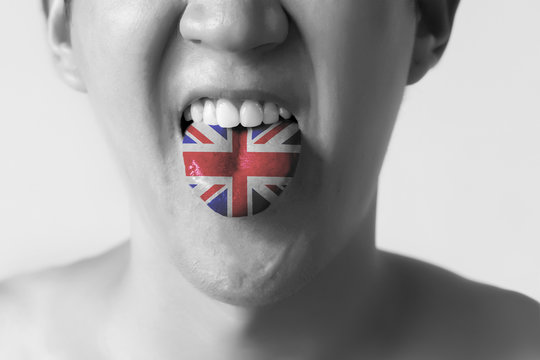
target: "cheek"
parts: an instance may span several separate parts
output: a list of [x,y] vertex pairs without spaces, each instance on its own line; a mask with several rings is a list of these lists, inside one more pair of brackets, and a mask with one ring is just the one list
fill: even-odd
[[375,2],[358,1],[358,7],[351,5],[326,11],[329,15],[325,20],[314,17],[301,23],[304,36],[313,62],[316,87],[313,92],[315,98],[312,119],[307,125],[304,134],[323,164],[322,179],[327,203],[336,203],[344,212],[351,211],[358,214],[358,202],[365,206],[376,188],[378,176],[401,101],[406,83],[414,35],[414,21],[403,13],[388,9],[388,5],[371,5]]
[[[402,13],[388,10],[386,6],[367,6],[365,10],[360,6],[352,10],[345,7],[336,15],[336,23],[328,22],[326,27],[319,28],[319,34],[311,31],[308,39],[314,64],[317,87],[318,110],[320,117],[318,134],[325,137],[322,143],[332,141],[331,148],[343,148],[353,143],[363,147],[364,151],[383,152],[401,101],[407,78],[414,36],[414,22]],[[363,12],[366,16],[357,16]]]
[[74,47],[84,79],[90,91],[90,95],[96,95],[97,90],[105,91],[107,95],[122,95],[132,89],[136,91],[143,87],[148,91],[157,79],[160,66],[160,58],[171,37],[171,32],[176,33],[176,7],[168,6],[166,1],[157,2],[162,6],[150,6],[150,2],[133,1],[131,5],[123,5],[116,1],[94,1],[83,7],[80,12],[74,15],[73,36]]
[[[164,117],[156,106],[156,91],[161,65],[161,57],[171,38],[176,32],[176,21],[180,12],[178,1],[107,0],[79,1],[74,10],[72,22],[72,43],[83,80],[88,90],[89,98],[109,141],[123,161],[138,161],[132,168],[139,168],[145,164],[144,157],[158,157],[160,150],[156,140],[165,122]],[[134,152],[141,153],[142,157],[132,156]]]
[[306,22],[304,32],[313,63],[315,75],[318,123],[309,125],[315,128],[313,133],[323,137],[320,143],[335,142],[332,146],[338,146],[349,143],[343,140],[359,139],[364,144],[380,143],[369,139],[379,139],[388,129],[388,122],[393,122],[405,87],[411,54],[414,29],[414,21],[396,10],[389,10],[386,1],[382,0],[380,5],[372,5],[373,2],[357,1],[359,5],[338,7],[334,11],[327,10],[331,15],[326,19]]

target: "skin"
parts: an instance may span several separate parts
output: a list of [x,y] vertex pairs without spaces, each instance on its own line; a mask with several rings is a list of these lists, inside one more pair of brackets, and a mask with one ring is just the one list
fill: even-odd
[[[132,236],[137,248],[158,247],[164,257],[198,288],[219,300],[239,305],[261,305],[280,299],[295,291],[329,263],[353,238],[367,248],[373,247],[373,237],[363,229],[371,227],[365,222],[374,210],[378,175],[408,76],[416,26],[413,5],[408,1],[350,1],[339,4],[322,0],[318,11],[304,1],[275,2],[267,0],[257,5],[249,1],[193,1],[186,7],[182,1],[161,1],[159,5],[143,1],[97,1],[73,3],[70,38],[72,55],[81,84],[85,89],[126,176],[134,200],[133,217],[141,220]],[[237,219],[224,219],[210,212],[193,196],[182,175],[181,141],[178,124],[180,111],[195,97],[191,92],[207,94],[207,88],[231,98],[228,92],[260,90],[277,94],[296,115],[305,143],[294,181],[279,202],[259,216]],[[269,24],[257,32],[260,14],[265,10],[269,15]],[[288,24],[285,10],[293,19]],[[213,27],[223,17],[223,23]]]
[[[68,21],[62,0],[53,0],[48,18],[49,39],[60,75],[74,89],[86,92],[125,177],[132,199],[132,235],[130,242],[104,255],[71,266],[12,280],[2,286],[0,299],[7,321],[38,330],[38,336],[47,352],[88,359],[259,359],[282,358],[306,359],[351,358],[390,359],[504,359],[506,355],[525,360],[540,352],[533,339],[540,331],[538,304],[521,296],[467,281],[434,267],[376,250],[374,233],[378,177],[406,85],[417,81],[438,61],[449,38],[455,2],[440,0],[422,1],[419,12],[410,0],[268,0],[252,1],[214,0],[104,0],[74,1]],[[178,114],[197,95],[210,91],[230,97],[258,96],[253,90],[275,93],[296,116],[303,136],[302,155],[293,184],[267,211],[249,218],[225,218],[214,213],[192,195],[182,176],[181,137]]]

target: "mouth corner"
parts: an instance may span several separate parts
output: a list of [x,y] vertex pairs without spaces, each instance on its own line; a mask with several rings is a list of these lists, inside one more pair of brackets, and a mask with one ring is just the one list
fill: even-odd
[[188,121],[183,113],[180,116],[180,120],[179,125],[180,125],[179,129],[180,129],[181,138],[183,139],[188,128],[193,122],[194,121]]

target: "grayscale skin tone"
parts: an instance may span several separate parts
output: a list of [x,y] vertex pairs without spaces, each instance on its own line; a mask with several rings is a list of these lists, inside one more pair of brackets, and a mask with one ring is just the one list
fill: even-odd
[[[132,200],[132,234],[129,242],[103,255],[68,266],[10,279],[0,289],[0,358],[42,359],[44,353],[52,359],[371,359],[540,359],[540,311],[537,303],[521,295],[469,281],[432,266],[375,249],[375,220],[378,176],[406,86],[420,80],[438,61],[449,39],[456,2],[451,0],[423,0],[418,8],[409,0],[74,0],[68,20],[63,0],[51,0],[47,26],[50,46],[59,75],[70,87],[87,94],[125,178]],[[254,217],[228,218],[215,214],[191,194],[183,178],[179,114],[197,96],[219,96],[231,98],[280,99],[294,112],[303,136],[302,157],[293,183],[272,207]]]

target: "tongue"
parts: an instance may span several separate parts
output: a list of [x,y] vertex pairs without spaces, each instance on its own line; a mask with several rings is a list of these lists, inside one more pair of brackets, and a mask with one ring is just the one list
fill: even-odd
[[228,129],[200,122],[191,124],[187,129],[183,140],[182,151],[185,167],[185,175],[194,195],[198,197],[212,210],[224,216],[233,217],[251,216],[265,210],[282,194],[294,175],[301,149],[301,133],[296,122],[282,120],[274,124],[249,128],[239,127]]

